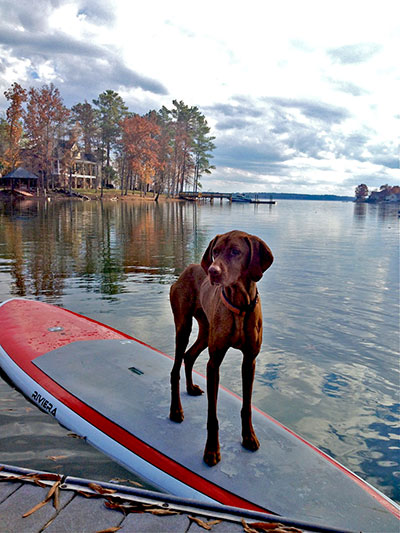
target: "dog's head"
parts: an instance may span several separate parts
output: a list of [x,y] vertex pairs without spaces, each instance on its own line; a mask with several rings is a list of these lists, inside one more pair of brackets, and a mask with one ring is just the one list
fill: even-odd
[[227,286],[233,284],[244,277],[248,278],[255,282],[260,280],[263,274],[271,265],[273,261],[273,256],[271,251],[264,241],[256,236],[240,231],[235,230],[224,234],[216,236],[209,244],[202,258],[201,265],[209,277],[212,284],[220,284]]

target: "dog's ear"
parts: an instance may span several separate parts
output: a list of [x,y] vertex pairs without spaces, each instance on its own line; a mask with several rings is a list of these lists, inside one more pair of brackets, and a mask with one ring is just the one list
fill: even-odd
[[248,266],[248,271],[251,279],[256,282],[260,280],[263,274],[271,265],[274,259],[272,253],[270,249],[264,241],[259,238],[255,236],[250,236],[245,240],[247,240],[250,248],[250,254]]
[[208,274],[208,270],[211,265],[213,261],[212,254],[214,246],[216,242],[219,237],[219,235],[217,235],[209,244],[203,256],[201,261],[201,265],[205,272]]

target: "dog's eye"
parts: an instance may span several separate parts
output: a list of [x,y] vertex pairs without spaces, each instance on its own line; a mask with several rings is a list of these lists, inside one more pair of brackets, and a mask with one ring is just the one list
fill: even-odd
[[236,249],[232,249],[231,251],[231,255],[233,256],[237,256],[241,254],[240,250]]
[[219,251],[217,250],[213,250],[212,254],[212,258],[215,260],[218,256],[219,255]]

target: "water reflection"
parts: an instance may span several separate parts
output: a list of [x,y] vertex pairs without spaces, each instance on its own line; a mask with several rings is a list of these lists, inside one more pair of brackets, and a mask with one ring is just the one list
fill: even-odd
[[0,210],[3,221],[0,227],[0,241],[3,245],[1,255],[11,259],[10,265],[13,282],[11,294],[15,296],[45,296],[52,300],[57,300],[63,295],[66,278],[80,277],[80,288],[89,292],[94,291],[106,295],[116,295],[124,292],[127,275],[136,275],[137,281],[147,283],[171,283],[171,274],[179,272],[189,263],[199,259],[199,251],[206,246],[204,233],[198,230],[196,209],[189,213],[181,202],[170,202],[161,207],[156,202],[145,202],[136,204],[122,203],[117,209],[113,203],[73,202],[31,203],[26,206],[24,202],[17,206],[10,204],[2,204]]
[[[275,256],[275,263],[259,284],[264,316],[264,342],[257,363],[254,403],[319,446],[392,497],[400,499],[398,448],[395,440],[398,390],[398,261],[397,206],[311,202],[280,202],[275,206],[230,205],[140,202],[67,202],[0,204],[0,301],[15,295],[52,301],[134,335],[170,354],[174,351],[173,321],[168,299],[169,286],[189,263],[198,262],[209,241],[214,235],[235,228],[259,235],[269,244]],[[15,420],[31,435],[58,434],[44,414],[39,426],[36,410],[24,414],[24,398],[10,415],[0,403],[0,452],[8,450],[14,435],[20,444],[14,452],[7,451],[10,462],[34,461],[34,445],[41,461],[54,454],[29,438],[24,444]],[[240,367],[242,354],[230,349],[222,367],[221,382],[241,395]],[[87,477],[96,477],[97,459],[86,460],[87,449],[76,450],[70,444],[56,441],[54,445],[68,450],[77,476],[84,463]],[[204,354],[197,363],[197,369],[204,373],[207,358]],[[8,399],[8,391],[0,381],[0,402]],[[52,464],[46,466],[41,462],[37,468],[52,469]]]

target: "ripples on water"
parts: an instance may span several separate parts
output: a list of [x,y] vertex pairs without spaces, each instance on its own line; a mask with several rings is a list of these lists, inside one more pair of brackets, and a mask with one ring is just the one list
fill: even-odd
[[[0,205],[0,301],[15,296],[35,298],[62,306],[94,318],[135,336],[172,355],[175,340],[168,298],[169,286],[188,263],[199,261],[209,241],[215,235],[235,228],[259,235],[269,244],[275,256],[275,262],[259,284],[264,316],[264,343],[257,362],[254,403],[311,441],[391,497],[399,500],[398,389],[398,206],[355,205],[350,203],[281,201],[275,206],[163,203],[124,203],[70,202],[40,205],[25,203],[12,206]],[[67,436],[68,432],[27,402],[3,381],[0,385],[0,461],[101,479],[132,476],[81,441]],[[222,366],[221,379],[223,384],[240,394],[240,353],[230,349]],[[204,373],[206,358],[204,354],[195,367]]]

